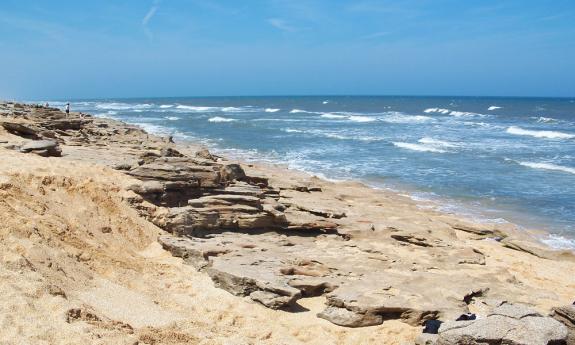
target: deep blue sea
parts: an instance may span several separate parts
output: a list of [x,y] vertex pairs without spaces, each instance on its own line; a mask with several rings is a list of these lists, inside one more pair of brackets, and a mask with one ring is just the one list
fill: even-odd
[[[545,230],[552,234],[542,239],[553,246],[575,248],[575,99],[525,98],[433,97],[321,96],[317,97],[236,97],[79,100],[72,102],[72,109],[137,124],[152,132],[163,134],[172,133],[176,139],[202,142],[215,152],[244,159],[280,163],[328,178],[359,180],[375,187],[395,189],[416,199],[438,202],[438,207],[446,211],[465,214],[487,221],[501,222],[509,221],[528,228]],[[55,106],[63,106],[63,102],[49,102]]]

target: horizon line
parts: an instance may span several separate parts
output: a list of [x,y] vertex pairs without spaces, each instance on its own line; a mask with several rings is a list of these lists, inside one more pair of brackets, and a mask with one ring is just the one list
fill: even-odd
[[[504,98],[527,99],[575,99],[575,96],[505,96],[483,95],[434,95],[430,94],[426,95],[390,94],[315,94],[311,95],[293,94],[255,95],[216,95],[192,96],[188,95],[184,96],[133,96],[125,97],[121,96],[115,97],[81,97],[42,99],[42,101],[50,100],[55,101],[66,101],[105,100],[109,99],[118,100],[141,99],[154,99],[165,98],[169,99],[184,98],[245,98],[256,97],[263,98],[302,97],[390,97],[400,97],[423,98],[427,97],[432,98]],[[27,100],[15,98],[11,100],[6,99],[5,101],[12,101],[31,102],[40,100]]]

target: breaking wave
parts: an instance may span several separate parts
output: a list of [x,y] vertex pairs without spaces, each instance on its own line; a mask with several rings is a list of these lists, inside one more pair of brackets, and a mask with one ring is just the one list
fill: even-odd
[[421,115],[408,115],[397,112],[396,113],[392,113],[385,116],[381,118],[382,121],[390,123],[406,124],[415,123],[422,123],[432,121],[434,121],[434,119],[430,117]]
[[447,151],[434,147],[430,145],[426,145],[410,143],[402,142],[392,142],[393,145],[400,148],[407,149],[415,151],[425,152],[442,153],[446,153]]
[[429,108],[422,111],[425,113],[436,113],[445,115],[449,115],[457,117],[461,117],[466,116],[470,117],[471,116],[488,116],[486,115],[470,112],[455,111],[443,108]]
[[321,117],[326,118],[340,119],[347,118],[345,115],[342,115],[330,113],[325,113],[321,115]]
[[532,168],[537,169],[551,170],[564,172],[568,173],[575,174],[575,168],[562,166],[549,163],[545,163],[525,162],[518,162],[520,165]]
[[265,112],[270,113],[274,113],[280,111],[280,109],[274,108],[267,108],[266,107]]
[[200,106],[199,106],[177,105],[176,108],[177,109],[196,112],[205,112],[216,111],[220,108],[216,107]]
[[460,146],[459,144],[443,141],[435,139],[428,137],[424,137],[418,140],[418,142],[422,144],[429,145],[436,147],[454,148]]
[[437,113],[446,114],[450,113],[450,111],[449,109],[437,108],[429,108],[422,111],[425,113]]
[[211,122],[217,123],[222,122],[231,122],[236,121],[235,119],[227,118],[217,116],[215,117],[209,118],[208,121]]
[[452,111],[449,114],[449,115],[457,117],[472,116],[484,116],[484,115],[476,113],[470,112]]
[[99,109],[112,110],[126,110],[143,109],[147,109],[152,107],[154,105],[150,104],[131,104],[115,102],[110,102],[112,103],[100,103],[95,106],[95,108]]
[[535,119],[537,122],[542,123],[546,123],[557,122],[559,121],[553,118],[545,117],[536,117],[532,119]]
[[371,122],[376,121],[376,118],[366,116],[352,115],[347,118],[351,121],[358,122]]
[[490,106],[488,109],[488,111],[492,111],[495,110],[500,109],[503,107],[497,106]]
[[352,135],[343,133],[339,133],[330,131],[326,131],[314,129],[307,130],[295,129],[291,128],[282,129],[287,133],[298,133],[305,134],[317,137],[322,137],[332,139],[345,140],[349,140],[367,142],[383,141],[385,138],[371,136],[361,135]]
[[529,130],[514,126],[512,126],[507,128],[506,132],[510,134],[518,135],[531,136],[539,138],[558,139],[570,139],[575,138],[575,135],[561,132],[554,131],[540,130]]
[[545,238],[540,239],[541,241],[542,242],[555,249],[563,250],[567,249],[568,250],[574,250],[575,248],[575,239],[566,238],[562,236],[554,234],[550,234]]

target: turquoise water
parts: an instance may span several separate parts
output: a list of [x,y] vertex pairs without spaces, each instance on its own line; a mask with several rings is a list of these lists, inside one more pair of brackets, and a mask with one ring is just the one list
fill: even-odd
[[[465,213],[491,221],[510,221],[526,227],[545,230],[554,234],[545,241],[558,247],[575,247],[575,121],[575,99],[438,97],[325,97],[239,97],[79,100],[72,102],[72,109],[137,124],[152,132],[174,134],[176,138],[201,141],[214,151],[246,159],[275,162],[330,178],[360,180],[374,186],[401,190],[417,199],[438,200],[449,211]],[[59,107],[63,103],[50,102]]]

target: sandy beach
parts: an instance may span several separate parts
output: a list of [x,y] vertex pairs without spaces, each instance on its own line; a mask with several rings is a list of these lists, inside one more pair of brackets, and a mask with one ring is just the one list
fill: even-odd
[[[476,344],[573,344],[575,286],[575,253],[547,248],[527,232],[511,224],[483,224],[418,205],[414,200],[391,191],[372,189],[357,182],[332,182],[278,166],[238,162],[213,155],[198,145],[171,141],[118,121],[74,113],[67,116],[58,109],[0,102],[0,277],[0,344],[414,344],[453,344],[457,343]],[[429,319],[444,322],[438,334],[421,335]],[[468,312],[477,315],[477,320],[454,326],[455,319]],[[484,343],[477,328],[495,335]]]

